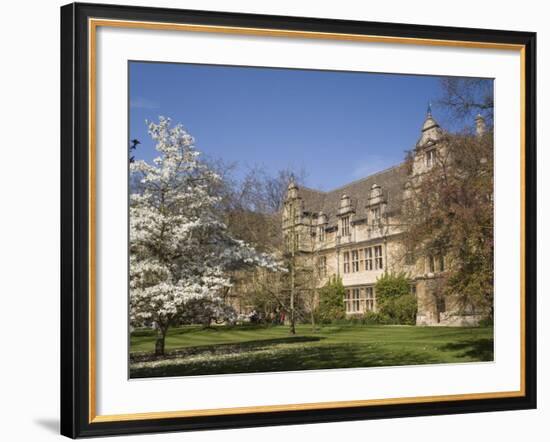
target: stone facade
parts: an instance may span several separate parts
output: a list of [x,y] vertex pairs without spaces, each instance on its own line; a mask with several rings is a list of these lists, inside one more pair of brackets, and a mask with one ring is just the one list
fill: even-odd
[[[304,259],[315,260],[318,271],[318,285],[323,286],[331,275],[341,275],[346,291],[345,303],[347,316],[360,315],[377,309],[374,285],[378,277],[386,271],[395,272],[405,271],[410,276],[411,292],[416,294],[418,302],[417,325],[473,325],[479,321],[480,315],[459,313],[451,296],[444,298],[438,295],[439,274],[445,271],[446,257],[424,257],[412,258],[405,253],[399,239],[403,232],[399,219],[401,206],[407,195],[407,190],[433,165],[436,155],[446,155],[442,130],[428,110],[414,153],[411,172],[404,163],[327,192],[306,188],[290,182],[283,210],[283,233],[287,250],[292,250]],[[482,122],[477,120],[477,130],[481,130]]]

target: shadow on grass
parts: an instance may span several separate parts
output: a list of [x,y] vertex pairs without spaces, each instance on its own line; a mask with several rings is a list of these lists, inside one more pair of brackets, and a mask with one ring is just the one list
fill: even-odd
[[197,375],[226,374],[284,371],[294,371],[316,369],[323,369],[390,366],[407,365],[417,365],[441,362],[436,359],[431,355],[426,353],[401,351],[393,352],[376,345],[367,346],[358,344],[340,344],[336,345],[320,345],[277,348],[273,351],[263,352],[248,352],[225,359],[214,357],[208,360],[192,361],[179,360],[173,364],[157,366],[130,367],[130,378],[182,376]]
[[208,354],[213,356],[231,353],[243,353],[252,352],[261,349],[267,349],[272,346],[283,344],[298,344],[316,342],[326,338],[322,337],[296,336],[268,339],[254,340],[237,343],[217,344],[188,347],[180,349],[168,351],[164,356],[158,357],[151,353],[142,353],[132,354],[130,357],[131,362],[139,362],[171,359],[204,354]]
[[443,351],[461,352],[458,356],[462,358],[470,358],[479,361],[493,361],[494,357],[494,344],[493,339],[483,338],[473,340],[466,340],[453,343],[449,343],[439,348]]
[[[240,330],[246,331],[255,330],[265,330],[270,328],[277,327],[277,325],[263,323],[259,324],[246,324],[224,325],[216,326],[218,325],[206,326],[194,325],[171,328],[168,332],[168,336],[176,336],[184,334],[202,333],[200,334],[208,333],[227,332],[225,331]],[[136,329],[131,332],[131,336],[134,338],[147,337],[156,337],[156,331],[151,328],[139,328],[141,329]]]

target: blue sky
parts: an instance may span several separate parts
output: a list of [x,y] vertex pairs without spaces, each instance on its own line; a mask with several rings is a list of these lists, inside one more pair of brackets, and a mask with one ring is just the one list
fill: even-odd
[[[428,103],[436,101],[440,93],[439,77],[383,74],[219,66],[167,63],[131,62],[129,75],[130,119],[129,135],[142,141],[135,157],[149,161],[157,155],[146,129],[145,120],[156,120],[161,115],[181,123],[196,138],[196,147],[210,157],[238,163],[237,178],[250,167],[261,166],[271,175],[284,168],[306,171],[306,185],[324,190],[329,190],[402,162],[405,151],[411,149],[418,139]],[[438,120],[438,109],[434,105],[433,114]]]

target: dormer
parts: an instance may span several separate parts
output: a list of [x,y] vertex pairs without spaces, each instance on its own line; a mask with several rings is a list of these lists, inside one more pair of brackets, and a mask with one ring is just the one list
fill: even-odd
[[338,225],[339,237],[342,238],[342,237],[350,239],[352,232],[352,225],[354,210],[351,199],[347,194],[343,194],[340,200],[338,211]]
[[326,236],[326,229],[328,222],[328,218],[322,211],[318,213],[317,222],[317,237],[319,242],[325,242]]

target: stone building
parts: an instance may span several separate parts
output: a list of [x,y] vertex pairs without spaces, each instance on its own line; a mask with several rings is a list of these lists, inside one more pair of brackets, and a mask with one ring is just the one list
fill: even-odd
[[[471,325],[477,323],[481,317],[478,312],[459,312],[451,296],[443,297],[438,290],[441,272],[445,272],[446,260],[444,256],[431,256],[413,257],[405,252],[399,238],[404,228],[400,223],[400,209],[410,186],[435,164],[436,157],[446,155],[442,129],[428,110],[419,139],[413,152],[412,171],[403,163],[327,192],[300,186],[290,182],[283,209],[283,231],[286,249],[295,252],[301,259],[312,261],[317,268],[318,286],[322,286],[331,275],[341,275],[346,291],[345,306],[347,315],[356,315],[377,310],[375,282],[385,271],[406,272],[410,277],[411,292],[416,294],[418,303],[417,325]],[[482,118],[476,120],[478,133],[483,132],[484,124]]]

